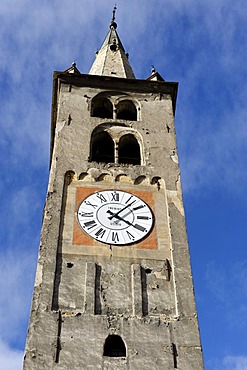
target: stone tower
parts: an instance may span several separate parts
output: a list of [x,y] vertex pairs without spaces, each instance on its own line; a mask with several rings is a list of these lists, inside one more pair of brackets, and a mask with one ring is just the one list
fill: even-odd
[[81,74],[74,63],[66,72],[54,72],[51,132],[51,164],[47,198],[45,205],[40,249],[24,363],[24,370],[62,369],[85,370],[109,369],[152,370],[203,370],[203,364],[184,215],[174,123],[174,116],[178,84],[164,81],[158,72],[152,71],[152,75],[144,81],[136,79],[116,30],[115,9],[109,31],[98,53],[89,74]]

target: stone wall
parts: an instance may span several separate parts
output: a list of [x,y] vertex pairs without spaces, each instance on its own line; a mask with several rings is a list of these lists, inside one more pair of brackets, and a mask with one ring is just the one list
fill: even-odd
[[[202,355],[197,320],[183,207],[174,123],[177,84],[162,82],[130,80],[116,78],[63,74],[56,73],[55,77],[53,103],[51,150],[52,155],[50,177],[44,216],[39,257],[24,365],[24,370],[47,369],[156,369],[168,369],[197,370],[203,369]],[[76,215],[79,200],[86,194],[103,189],[119,189],[135,194],[142,194],[154,214],[155,226],[144,241],[124,246],[110,245],[91,239],[78,227]],[[126,132],[135,135],[140,146],[141,160],[140,165],[112,163],[99,163],[90,161],[91,142],[92,134],[96,129],[105,130],[111,135],[117,152],[119,138]],[[106,95],[113,105],[113,112],[120,99],[131,99],[137,107],[137,121],[117,120],[115,113],[112,118],[92,117],[92,100],[99,93]],[[110,335],[121,337],[126,350],[126,356],[104,356],[104,344]]]

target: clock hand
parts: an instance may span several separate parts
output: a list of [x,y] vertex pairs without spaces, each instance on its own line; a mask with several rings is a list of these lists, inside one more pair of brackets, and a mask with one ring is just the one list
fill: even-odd
[[109,210],[106,212],[109,213],[113,216],[110,217],[113,217],[117,218],[117,219],[122,221],[131,226],[139,230],[144,232],[145,231],[146,231],[145,227],[140,226],[142,225],[134,224],[126,220],[120,216],[116,214],[112,214],[114,213]]
[[[132,210],[129,210],[128,212],[121,216],[122,219],[126,218],[128,215],[132,213]],[[114,219],[114,213],[111,211],[109,210],[106,212],[111,214],[110,218],[109,216],[108,219],[112,219],[112,216]],[[120,220],[119,219],[118,217],[115,217],[119,220],[114,221],[117,223],[119,223]]]
[[129,225],[134,226],[132,223],[126,220],[117,214],[114,214],[112,211],[108,210],[107,213],[111,214],[111,216],[107,218],[112,219],[113,217],[119,219],[117,220],[123,221]]
[[132,210],[129,210],[128,212],[123,215],[122,214],[122,218],[123,218],[127,217],[131,212],[132,214]]
[[[128,212],[123,215],[122,214],[122,218],[123,218],[127,217],[131,212],[132,214],[132,210],[128,210]],[[117,216],[116,219],[114,222],[114,224],[119,224],[120,220],[121,221]],[[111,213],[112,216],[113,214],[114,213],[110,211],[108,212],[107,210],[107,213]]]
[[134,199],[134,201],[124,207],[120,210],[114,214],[113,212],[109,211],[107,211],[107,213],[111,213],[111,215],[112,216],[108,217],[110,221],[113,217],[115,217],[121,212],[132,205],[135,201]]

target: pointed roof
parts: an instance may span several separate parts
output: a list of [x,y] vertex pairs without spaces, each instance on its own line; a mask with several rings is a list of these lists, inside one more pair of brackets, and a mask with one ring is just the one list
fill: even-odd
[[96,58],[88,74],[96,75],[116,77],[126,78],[131,79],[135,79],[135,76],[131,67],[128,60],[128,54],[126,54],[124,48],[118,35],[116,30],[117,26],[115,19],[115,15],[116,7],[114,7],[112,20],[110,25],[110,29],[100,49],[96,54]]
[[76,66],[76,62],[73,62],[71,67],[70,67],[64,71],[65,73],[80,74],[80,72]]

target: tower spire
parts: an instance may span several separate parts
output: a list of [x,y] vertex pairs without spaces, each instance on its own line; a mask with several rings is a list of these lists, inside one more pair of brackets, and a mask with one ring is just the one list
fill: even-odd
[[117,6],[116,8],[116,4],[113,9],[111,22],[110,25],[110,29],[100,49],[96,54],[96,58],[90,70],[89,74],[96,75],[108,76],[126,78],[131,79],[135,78],[133,71],[129,63],[128,58],[128,54],[126,54],[124,48],[116,31],[117,23],[115,22]]

